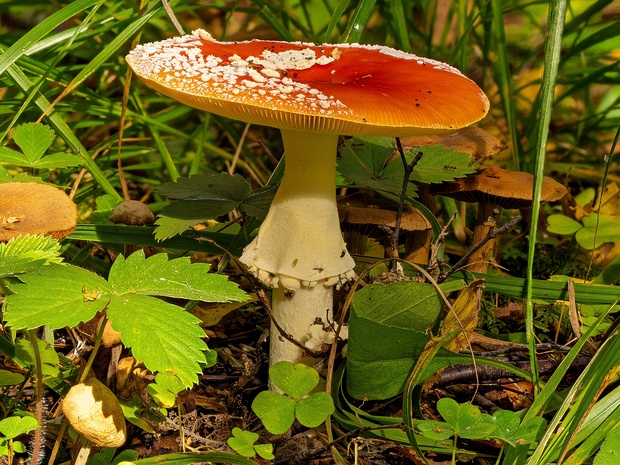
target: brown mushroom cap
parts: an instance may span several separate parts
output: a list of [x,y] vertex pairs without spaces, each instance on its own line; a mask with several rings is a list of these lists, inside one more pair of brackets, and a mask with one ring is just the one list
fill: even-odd
[[146,204],[136,200],[126,200],[121,203],[114,209],[113,213],[109,216],[109,220],[116,224],[121,224],[139,226],[150,225],[154,223],[155,219],[154,215],[150,210]]
[[[394,228],[395,226],[397,213],[393,204],[382,199],[374,198],[364,193],[357,193],[338,200],[338,212],[341,223],[348,223],[354,225],[384,225]],[[432,228],[431,224],[422,213],[418,210],[408,206],[404,210],[400,225],[400,229],[402,233],[413,231],[427,230]]]
[[205,31],[199,30],[190,35],[138,46],[125,58],[133,70],[147,85],[172,98],[188,105],[241,121],[287,129],[351,135],[404,136],[458,129],[477,121],[487,115],[489,100],[476,84],[449,65],[382,46],[350,44],[320,45],[296,42],[269,41],[217,42]]
[[[448,196],[460,201],[486,203],[509,209],[517,209],[531,206],[532,200],[533,176],[528,173],[510,171],[494,166],[485,168],[477,173],[449,182],[431,185],[431,194]],[[559,200],[569,192],[561,183],[544,176],[542,189],[541,200],[547,202]]]
[[65,237],[75,229],[77,221],[77,207],[73,202],[62,190],[48,185],[30,182],[26,183],[12,182],[0,184],[0,242],[4,242],[21,235],[32,235],[41,234],[60,239]]
[[404,149],[410,149],[428,145],[433,145],[437,144],[441,145],[445,148],[450,148],[460,152],[467,153],[471,157],[479,161],[493,157],[506,148],[506,144],[488,132],[478,127],[467,127],[445,134],[435,134],[414,136],[401,138],[401,143]]

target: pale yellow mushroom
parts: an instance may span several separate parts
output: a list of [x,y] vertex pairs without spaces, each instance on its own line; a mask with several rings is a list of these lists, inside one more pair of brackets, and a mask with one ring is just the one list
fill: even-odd
[[106,447],[121,447],[126,441],[126,428],[125,419],[118,399],[106,386],[95,378],[89,378],[85,382],[72,386],[63,401],[63,411],[67,420],[78,433],[97,446]]

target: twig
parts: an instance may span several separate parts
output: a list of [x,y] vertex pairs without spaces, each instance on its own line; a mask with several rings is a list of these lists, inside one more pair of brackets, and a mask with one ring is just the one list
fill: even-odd
[[402,188],[397,213],[394,231],[392,239],[393,253],[392,269],[396,269],[397,265],[398,251],[398,240],[400,232],[400,228],[404,209],[404,204],[410,176],[416,166],[423,155],[423,151],[419,151],[415,156],[411,163],[407,163],[403,147],[401,143],[400,138],[396,137],[396,144],[402,163],[403,163],[404,173]]
[[186,34],[183,28],[178,20],[175,15],[170,5],[168,0],[161,0],[162,3],[165,10],[171,21],[181,36]]
[[486,244],[489,240],[494,239],[499,235],[509,230],[517,224],[521,220],[521,216],[517,215],[509,221],[500,227],[496,229],[492,227],[489,230],[486,236],[476,244],[474,244],[468,252],[453,266],[446,273],[441,281],[438,278],[438,282],[443,282],[451,275],[462,267],[466,263],[470,256]]
[[427,271],[432,274],[435,268],[439,268],[439,278],[443,277],[443,271],[444,263],[442,259],[438,257],[439,249],[444,242],[448,234],[448,229],[451,224],[456,218],[458,212],[454,212],[453,214],[446,224],[442,229],[431,248],[429,264]]
[[270,465],[290,464],[301,463],[299,462],[307,463],[311,457],[315,457],[327,451],[339,443],[349,438],[359,436],[366,432],[375,430],[392,429],[400,429],[402,425],[398,424],[396,425],[392,425],[364,426],[349,432],[326,444],[321,447],[304,451],[293,457],[282,458],[271,462]]

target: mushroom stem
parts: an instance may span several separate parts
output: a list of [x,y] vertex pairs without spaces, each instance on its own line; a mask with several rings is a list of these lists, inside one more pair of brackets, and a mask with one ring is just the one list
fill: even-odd
[[[272,296],[272,316],[285,332],[302,344],[309,339],[309,330],[319,317],[323,322],[332,318],[333,296],[333,286],[327,286],[320,284],[313,287],[302,286],[292,294],[284,288],[273,289]],[[280,361],[288,361],[297,362],[301,361],[304,355],[302,349],[293,344],[280,334],[272,321],[270,332],[270,352],[269,361],[271,365]]]
[[[485,239],[491,227],[495,227],[498,221],[501,211],[501,207],[488,202],[481,202],[478,206],[478,212],[475,226],[473,231],[472,248]],[[495,243],[495,239],[490,239],[475,251],[473,252],[468,261],[468,270],[474,272],[486,273],[488,269],[488,265],[493,255],[493,250]]]
[[[274,318],[290,336],[302,343],[310,327],[318,317],[323,321],[332,308],[332,286],[353,276],[354,262],[347,252],[340,230],[335,191],[335,180],[337,135],[286,130],[282,130],[286,160],[284,177],[257,237],[245,249],[241,259],[248,269],[264,283],[274,289],[272,312]],[[296,362],[302,354],[300,349],[278,335],[277,329],[272,326],[272,332],[270,364],[285,360]]]

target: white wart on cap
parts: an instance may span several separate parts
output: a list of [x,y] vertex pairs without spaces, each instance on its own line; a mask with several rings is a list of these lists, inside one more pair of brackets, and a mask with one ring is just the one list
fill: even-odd
[[469,125],[485,116],[489,107],[488,99],[474,82],[449,65],[382,46],[350,44],[320,45],[296,42],[268,41],[218,42],[202,29],[190,35],[138,46],[126,58],[136,74],[151,87],[185,104],[245,122],[288,129],[348,135],[404,136],[456,129]]

